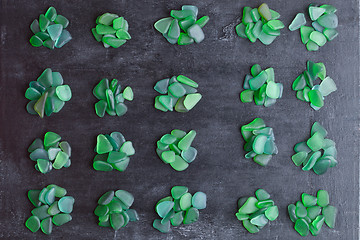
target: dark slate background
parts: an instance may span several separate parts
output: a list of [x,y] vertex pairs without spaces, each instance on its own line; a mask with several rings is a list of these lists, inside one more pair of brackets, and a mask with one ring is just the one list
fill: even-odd
[[[321,2],[335,5],[338,9],[340,35],[317,52],[307,52],[300,40],[299,33],[285,29],[270,47],[235,37],[234,27],[244,6],[258,7],[262,2],[249,0],[199,1],[181,1],[149,0],[137,1],[67,0],[49,1],[1,0],[1,9],[0,146],[0,239],[246,239],[300,239],[287,215],[287,205],[300,199],[301,193],[315,194],[320,189],[329,190],[332,204],[339,208],[336,229],[325,227],[316,239],[346,240],[359,239],[359,150],[359,114],[358,101],[359,57],[358,0]],[[33,234],[23,225],[33,209],[27,198],[28,189],[39,189],[53,183],[65,187],[76,200],[72,221],[61,227],[54,227],[52,235],[48,238],[40,232]],[[187,185],[192,193],[202,191],[208,194],[208,207],[201,211],[199,223],[173,228],[172,233],[164,235],[152,228],[152,222],[156,217],[154,206],[157,200],[170,194],[173,185]],[[25,111],[26,101],[24,94],[29,82],[36,79],[47,66],[60,72],[73,91],[73,96],[60,113],[44,119],[30,115]],[[314,121],[318,121],[328,129],[330,138],[337,143],[339,165],[322,176],[296,168],[291,160],[294,144],[307,139]],[[155,21],[169,15],[171,9],[180,9],[182,4],[196,4],[199,8],[199,16],[209,15],[211,20],[204,29],[206,37],[202,43],[189,46],[172,46],[152,27]],[[157,80],[181,73],[197,81],[204,99],[189,113],[163,113],[154,109],[153,104],[156,93],[152,88]],[[134,208],[139,212],[141,220],[115,233],[111,229],[98,227],[93,211],[100,195],[111,189],[126,189],[135,195]],[[296,99],[291,87],[293,80],[305,69],[307,60],[325,62],[328,73],[337,83],[338,91],[326,97],[325,106],[317,113],[307,104]],[[29,144],[48,131],[54,131],[70,142],[73,149],[72,164],[69,169],[55,170],[45,176],[36,172],[26,150]],[[136,151],[126,172],[97,172],[91,166],[97,134],[119,131],[135,144]],[[198,133],[193,145],[200,151],[196,160],[185,172],[176,172],[159,160],[155,153],[155,143],[161,136],[175,128],[186,130],[195,129]],[[244,77],[256,62],[265,68],[275,67],[276,81],[284,84],[284,97],[270,108],[241,103],[239,97]],[[237,199],[242,196],[252,195],[257,188],[263,188],[270,192],[280,211],[280,217],[255,235],[247,233],[235,216]],[[265,169],[244,157],[243,140],[239,131],[240,126],[249,122],[256,117],[262,117],[274,129],[279,152]],[[61,49],[33,48],[28,41],[31,36],[29,24],[51,5],[70,20],[69,30],[74,39]],[[121,118],[107,116],[101,119],[95,115],[92,88],[103,77],[119,79],[123,85],[130,85],[135,91],[135,100],[128,104],[129,112]],[[106,49],[94,40],[90,30],[95,24],[96,17],[105,12],[117,13],[128,20],[133,39],[118,49]],[[281,20],[288,26],[297,12],[305,12],[310,1],[281,1],[269,0],[268,5],[282,14]]]

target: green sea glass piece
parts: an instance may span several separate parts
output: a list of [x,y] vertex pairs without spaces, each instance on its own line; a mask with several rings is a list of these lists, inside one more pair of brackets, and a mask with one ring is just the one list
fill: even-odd
[[289,26],[289,30],[292,31],[294,31],[298,29],[302,26],[306,25],[306,21],[305,16],[303,13],[298,13],[293,20]]
[[32,216],[28,218],[25,224],[28,229],[33,232],[37,232],[40,228],[40,219],[36,216]]

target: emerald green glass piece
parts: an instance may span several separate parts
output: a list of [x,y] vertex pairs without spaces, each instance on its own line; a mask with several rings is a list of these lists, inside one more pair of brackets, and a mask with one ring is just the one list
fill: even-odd
[[189,165],[183,158],[177,155],[175,157],[175,161],[171,163],[170,164],[174,170],[179,171],[183,171],[187,169]]
[[197,155],[197,150],[195,148],[191,147],[188,148],[190,149],[181,152],[181,156],[186,162],[190,163],[194,161]]
[[297,217],[295,211],[296,213],[296,206],[294,204],[290,204],[289,206],[288,204],[288,214],[290,218],[291,221],[295,223],[298,218]]
[[[332,168],[332,161],[330,159],[326,158],[319,158],[315,164],[313,168],[313,170],[316,174],[321,175],[327,172],[327,171],[331,166]],[[335,165],[338,163],[336,161]],[[337,161],[335,159],[333,160]]]
[[201,100],[202,96],[200,93],[192,93],[194,94],[190,94],[186,95],[183,103],[185,108],[188,110],[190,110]]
[[193,40],[197,43],[199,43],[203,41],[205,37],[204,33],[202,29],[198,24],[195,24],[193,25],[187,29],[187,33],[190,38],[195,39]]
[[324,145],[324,138],[321,133],[317,132],[315,132],[309,140],[308,138],[307,144],[309,148],[313,151],[317,151],[321,149]]
[[323,217],[324,215],[326,225],[330,228],[334,228],[335,226],[336,219],[337,213],[337,208],[333,206],[329,205],[325,207],[324,207],[322,211]]
[[204,209],[206,208],[206,204],[207,198],[206,194],[202,192],[197,192],[193,195],[192,200],[192,206],[197,209],[202,210],[200,209]]
[[45,219],[46,218],[50,217],[49,213],[48,215],[48,210],[49,206],[47,205],[43,205],[41,206],[36,208],[31,211],[32,215],[36,216],[41,220]]
[[57,15],[54,21],[56,24],[60,24],[62,25],[64,29],[69,25],[69,20],[65,17],[61,15]]
[[133,155],[135,154],[135,150],[131,141],[128,141],[124,142],[120,149],[120,151],[125,153],[129,156]]
[[72,39],[72,37],[70,33],[68,31],[64,29],[61,34],[57,41],[55,42],[55,46],[56,48],[60,48],[62,47]]
[[311,103],[315,106],[320,108],[323,107],[324,103],[323,97],[320,91],[318,90],[312,90],[310,91],[309,92],[309,99]]
[[192,130],[188,133],[179,141],[178,146],[181,150],[185,151],[189,149],[196,135],[196,131]]
[[60,198],[58,202],[58,207],[60,211],[64,213],[68,213],[68,214],[72,212],[73,211],[73,207],[75,200],[73,197],[69,196],[65,196],[65,197]]
[[200,26],[202,28],[207,24],[210,19],[209,16],[204,16],[202,17],[196,21],[196,24]]
[[50,39],[48,39],[43,42],[43,46],[44,46],[50,49],[54,49],[55,47],[55,41],[54,41],[49,38]]
[[48,235],[51,234],[53,225],[52,222],[52,218],[50,217],[47,218],[41,221],[41,224],[40,224],[42,232]]
[[249,215],[243,214],[241,214],[237,212],[235,215],[239,221],[248,220],[249,219]]
[[173,39],[178,39],[180,35],[180,29],[179,24],[177,19],[173,19],[171,23],[167,34],[168,36],[169,37]]
[[72,219],[71,215],[69,214],[65,214],[61,213],[63,214],[58,214],[52,217],[52,221],[56,226],[60,226],[66,223],[71,221]]
[[307,236],[309,233],[309,224],[303,219],[297,219],[295,223],[295,227],[294,227],[297,232],[302,236]]
[[238,209],[240,209],[248,199],[248,197],[242,197],[240,198],[239,198],[237,203]]
[[107,106],[107,102],[103,100],[101,100],[95,104],[95,108],[96,114],[100,117],[104,117]]
[[249,83],[251,90],[257,90],[261,87],[263,86],[267,79],[267,73],[265,71],[261,71],[257,76],[249,80]]
[[37,149],[32,152],[31,151],[30,158],[31,160],[35,161],[39,159],[42,159],[49,160],[48,154],[47,151],[41,148],[40,148],[38,149]]
[[253,21],[251,16],[251,12],[252,8],[248,7],[245,7],[243,8],[242,23],[246,25],[249,23],[252,23]]
[[68,161],[69,160],[69,156],[64,152],[60,151],[57,155],[53,164],[53,168],[55,169],[59,169],[63,167]]
[[28,193],[28,198],[31,203],[36,207],[39,207],[41,205],[41,201],[40,203],[39,198],[40,190],[29,190]]
[[266,208],[274,205],[274,201],[270,199],[266,200],[262,200],[257,202],[256,205],[257,207],[261,209],[262,208]]
[[237,25],[236,28],[236,32],[238,36],[243,38],[247,38],[246,34],[245,33],[246,25],[243,23],[241,23]]
[[51,6],[50,8],[49,6],[49,8],[45,14],[45,17],[51,21],[53,22],[53,20],[54,22],[57,16],[57,13],[55,8]]
[[101,42],[102,38],[103,35],[97,33],[96,28],[92,28],[91,30],[93,34],[93,35],[97,42]]
[[57,86],[56,89],[56,94],[59,99],[63,101],[69,101],[71,99],[72,95],[72,93],[70,87],[67,85],[60,85],[62,86]]
[[164,222],[166,223],[161,223],[161,220],[159,219],[155,219],[153,223],[153,227],[163,233],[166,233],[170,232],[170,221]]
[[178,19],[183,19],[189,16],[192,16],[197,17],[195,16],[193,11],[188,9],[184,9],[186,10],[171,10],[171,11],[170,15],[175,18]]
[[255,40],[258,39],[254,36],[252,32],[253,32],[253,29],[255,25],[253,24],[255,23],[250,22],[252,23],[247,24],[245,30],[246,37],[253,43],[257,41]]
[[39,27],[42,32],[46,32],[45,31],[49,25],[50,24],[50,20],[47,18],[46,18],[44,14],[41,14],[39,17]]
[[295,91],[301,90],[304,89],[305,85],[306,87],[306,82],[305,78],[303,74],[302,74],[300,75],[299,75],[293,83],[292,85],[292,89]]
[[308,155],[308,153],[306,152],[298,152],[292,156],[292,160],[296,166],[300,166],[306,159]]
[[45,92],[46,88],[40,83],[36,81],[32,81],[29,83],[29,87],[32,88],[36,89],[37,91],[41,93],[41,94]]
[[265,127],[266,127],[265,122],[264,123],[263,119],[259,118],[255,118],[253,121],[248,124],[242,126],[241,129],[243,131],[251,131],[261,129]]
[[319,90],[322,96],[327,96],[331,93],[337,90],[336,84],[335,83],[333,79],[329,77],[326,77],[320,84]]
[[303,162],[304,166],[302,169],[304,171],[308,171],[312,169],[316,163],[319,158],[321,157],[321,152],[319,151],[317,151],[307,157],[308,158],[307,161]]
[[53,83],[52,70],[49,68],[48,68],[44,70],[42,74],[41,74],[37,80],[40,84],[46,88],[47,88],[51,87]]
[[30,27],[31,31],[35,34],[39,32],[40,32],[40,30],[39,23],[37,19],[36,19],[31,23]]
[[129,221],[134,222],[134,221],[138,221],[139,219],[139,217],[137,211],[133,209],[130,209],[126,210],[126,212],[129,217]]
[[99,154],[107,153],[113,150],[113,147],[107,138],[102,134],[101,134],[97,136],[97,139],[96,152]]
[[171,17],[167,17],[169,18],[164,18],[157,21],[154,25],[155,29],[161,33],[163,34],[167,33],[173,20],[173,18]]
[[309,39],[315,43],[319,46],[321,47],[321,46],[325,45],[326,41],[327,42],[326,38],[323,33],[316,31],[314,31],[310,34]]
[[174,202],[170,201],[165,201],[158,203],[156,206],[156,211],[161,218],[167,217],[165,216],[171,211],[174,206]]
[[[109,212],[110,214],[115,213],[119,213],[123,212],[122,206],[122,202],[117,198],[113,198],[113,200],[107,205],[109,209]],[[125,219],[126,215],[124,218]]]
[[310,5],[308,9],[309,13],[309,15],[312,21],[316,21],[319,17],[325,13],[325,8],[324,8],[313,6]]
[[300,27],[300,31],[301,39],[303,44],[307,44],[308,43],[310,38],[310,34],[314,31],[315,31],[312,27],[306,26],[302,26]]
[[187,35],[189,34],[184,33],[180,33],[180,35],[178,39],[178,44],[181,45],[188,45],[194,43],[194,40]]
[[259,74],[260,74],[262,70],[260,65],[258,64],[256,64],[252,66],[251,69],[251,73],[253,77],[255,77]]
[[325,190],[319,190],[317,193],[317,204],[321,207],[325,207],[329,205],[329,195],[327,191]]
[[127,155],[126,154],[122,152],[118,152],[112,151],[111,153],[110,151],[108,158],[107,157],[107,162],[111,164],[114,163],[120,162],[126,159],[127,157]]
[[30,100],[36,100],[40,98],[41,97],[41,93],[37,90],[34,88],[30,87],[26,90],[25,95],[25,97]]
[[331,29],[325,28],[323,32],[323,33],[327,39],[328,41],[332,41],[334,39],[338,36],[338,31],[335,29]]
[[270,198],[270,194],[263,189],[258,189],[255,193],[256,196],[259,201],[266,200]]
[[34,35],[38,37],[43,41],[44,41],[48,39],[50,38],[48,37],[50,37],[48,33],[44,32],[39,32]]
[[61,140],[61,136],[53,132],[47,132],[44,137],[44,145],[46,148],[52,146]]
[[185,95],[186,94],[186,90],[185,89],[182,85],[181,83],[172,83],[168,88],[169,91],[174,97],[179,98]]
[[198,221],[199,217],[199,210],[193,207],[191,208],[190,208],[186,211],[183,222],[185,224],[190,224],[195,222]]
[[109,81],[106,77],[105,79],[102,79],[96,86],[93,91],[94,96],[100,100],[106,100],[106,94],[105,92],[108,88],[109,90]]
[[194,81],[185,76],[181,75],[180,75],[178,76],[177,76],[176,80],[180,82],[181,83],[185,84],[191,87],[196,88],[198,87],[198,84]]
[[114,197],[115,193],[114,191],[109,191],[105,193],[99,198],[98,203],[100,205],[106,205],[110,203]]
[[289,30],[292,31],[294,31],[298,29],[302,26],[306,25],[306,21],[305,16],[303,13],[298,13],[293,20],[289,26]]
[[93,168],[98,171],[112,171],[113,169],[112,165],[103,161],[94,161],[93,164]]
[[332,29],[337,28],[338,24],[338,18],[336,14],[332,13],[328,14],[325,14],[319,17],[317,20],[318,23],[325,28],[329,28]]
[[267,4],[265,3],[261,4],[258,8],[259,13],[266,21],[270,21],[272,18],[272,16],[269,8]]
[[247,90],[242,91],[240,95],[240,98],[243,103],[248,103],[253,101],[254,97],[254,91],[252,90],[247,89]]
[[40,219],[36,216],[33,216],[29,217],[25,223],[26,227],[31,231],[33,232],[37,232],[40,228]]
[[165,144],[160,141],[157,141],[157,148],[160,150],[169,150],[169,145]]
[[56,41],[60,36],[62,32],[63,28],[64,27],[60,24],[52,24],[54,25],[50,25],[47,27],[47,31],[50,37],[53,41]]
[[337,10],[334,6],[326,4],[322,5],[320,7],[325,9],[325,12],[326,14],[335,13]]
[[311,195],[304,193],[303,193],[301,197],[302,198],[302,202],[305,207],[309,207],[314,206],[317,204],[317,198]]
[[312,126],[311,131],[311,135],[316,134],[314,133],[319,132],[324,138],[326,137],[328,133],[326,129],[318,122],[315,122]]
[[277,30],[283,29],[285,27],[283,23],[279,20],[271,20],[267,22],[268,27],[272,28],[271,29],[276,31]]
[[125,41],[127,40],[120,39],[113,37],[107,36],[105,35],[102,39],[103,42],[114,48],[118,48],[127,42]]
[[298,218],[303,218],[307,215],[307,211],[305,207],[302,202],[298,201],[296,204],[296,206],[295,213]]
[[256,233],[260,231],[259,228],[251,223],[250,222],[250,221],[246,219],[247,220],[243,220],[243,225],[245,229],[247,229],[248,232],[252,233]]
[[96,27],[96,32],[101,35],[111,34],[115,34],[116,32],[116,31],[113,27],[105,25],[99,24]]
[[184,186],[174,186],[171,190],[171,194],[174,199],[179,199],[185,194],[188,192],[188,188]]
[[259,209],[256,207],[256,203],[259,201],[254,197],[249,197],[243,205],[239,208],[238,212],[242,214],[251,214],[257,211]]

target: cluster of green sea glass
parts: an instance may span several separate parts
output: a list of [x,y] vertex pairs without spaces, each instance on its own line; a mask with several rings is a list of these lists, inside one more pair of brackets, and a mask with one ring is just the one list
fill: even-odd
[[[326,75],[326,69],[324,63],[316,63],[311,61],[307,61],[307,69],[295,79],[292,85],[292,89],[297,92],[297,98],[302,101],[310,102],[310,106],[315,110],[318,110],[324,106],[324,97],[328,95],[337,90],[336,84],[333,79]],[[315,84],[315,82],[319,78],[322,82],[319,84]]]
[[69,24],[69,20],[62,15],[58,15],[54,7],[50,7],[45,14],[46,15],[42,14],[39,16],[39,20],[36,19],[31,23],[30,28],[34,35],[30,38],[30,42],[32,46],[37,47],[44,46],[50,49],[59,48],[63,46],[72,39],[70,33],[65,29]]
[[272,199],[270,199],[270,194],[263,189],[258,189],[255,193],[256,197],[241,197],[238,201],[238,212],[235,214],[238,220],[242,222],[244,227],[251,233],[256,233],[260,231],[264,227],[268,224],[269,221],[273,221],[277,219],[279,212],[278,208]]
[[42,232],[48,235],[52,233],[53,225],[60,226],[72,220],[70,213],[73,211],[73,207],[75,200],[72,196],[66,196],[67,192],[66,189],[53,184],[51,184],[41,190],[28,190],[28,197],[30,201],[36,208],[31,211],[32,216],[28,218],[25,224],[28,229],[33,232],[37,232],[41,228]]
[[184,45],[188,45],[194,43],[194,42],[199,43],[203,41],[205,37],[204,33],[202,29],[206,24],[209,20],[209,16],[205,16],[197,20],[198,10],[197,6],[189,5],[184,5],[181,10],[172,10],[170,14],[171,17],[161,19],[157,21],[154,25],[155,29],[161,33],[162,33],[169,43],[173,44]]
[[290,23],[289,28],[292,32],[300,28],[300,32],[302,43],[305,44],[308,51],[317,51],[321,47],[325,45],[329,41],[331,41],[337,37],[338,33],[336,29],[338,25],[338,18],[336,14],[337,9],[333,6],[327,4],[323,5],[309,4],[308,11],[309,15],[312,22],[312,26],[305,26],[307,22],[303,13],[298,13],[295,17],[291,24]]
[[260,64],[256,64],[251,67],[251,75],[247,74],[244,81],[243,87],[245,90],[241,92],[240,97],[242,102],[246,103],[254,101],[256,105],[264,105],[265,107],[269,107],[275,104],[277,100],[282,97],[283,89],[283,83],[275,83],[275,76],[273,68],[269,68],[265,70],[262,70]]
[[34,115],[38,114],[43,119],[44,115],[49,116],[53,113],[58,113],[64,106],[66,101],[70,100],[72,96],[71,88],[67,85],[63,85],[63,78],[59,72],[52,72],[51,68],[44,69],[44,71],[36,81],[31,81],[28,88],[25,93],[25,97],[31,101],[26,105],[27,112]]
[[105,112],[112,116],[122,116],[126,113],[128,109],[126,105],[124,104],[125,100],[132,101],[134,97],[134,94],[131,87],[127,86],[121,93],[121,85],[117,79],[113,79],[109,84],[109,79],[104,78],[97,84],[93,90],[93,94],[99,101],[95,105],[95,110],[96,114],[100,117],[104,117]]
[[336,159],[337,157],[337,152],[336,145],[334,141],[330,139],[325,139],[328,133],[326,129],[316,121],[311,128],[311,137],[305,142],[301,142],[295,145],[294,150],[297,153],[292,156],[293,163],[297,166],[303,165],[302,170],[306,171],[313,170],[316,174],[321,175],[325,173],[330,168],[335,167],[338,163]]
[[106,134],[104,135],[100,133],[97,137],[97,143],[94,151],[98,154],[94,157],[93,164],[93,168],[98,171],[111,171],[115,169],[121,172],[125,171],[130,161],[130,156],[135,155],[135,150],[131,141],[126,141],[123,135],[119,132],[112,132],[110,135]]
[[165,163],[171,165],[171,167],[177,171],[183,171],[188,168],[190,163],[194,161],[197,155],[197,150],[193,147],[191,145],[196,135],[196,131],[192,130],[187,133],[184,131],[176,129],[171,131],[171,134],[167,134],[163,135],[159,141],[157,141],[157,147],[156,151],[161,160]]
[[194,81],[182,75],[180,75],[176,77],[176,76],[158,81],[154,87],[154,90],[163,95],[156,97],[154,107],[159,110],[165,112],[174,110],[178,112],[188,112],[201,100],[202,96],[197,90],[198,84]]
[[28,151],[30,154],[30,159],[36,162],[35,167],[36,170],[44,174],[49,172],[53,169],[60,169],[63,167],[67,168],[72,164],[70,159],[71,155],[71,147],[67,141],[61,141],[61,136],[53,132],[47,132],[44,137],[44,142],[40,138],[36,138],[30,146],[29,145]]
[[310,231],[313,236],[317,236],[320,232],[324,222],[330,228],[334,228],[337,214],[337,208],[333,206],[329,205],[329,193],[325,190],[319,190],[316,197],[305,193],[303,193],[301,197],[301,201],[297,201],[296,205],[292,204],[288,205],[288,213],[291,221],[295,223],[294,229],[302,236],[307,236]]
[[94,213],[98,218],[99,222],[98,225],[104,227],[112,227],[116,231],[125,226],[131,221],[138,221],[139,219],[137,212],[133,209],[130,209],[134,201],[134,198],[132,194],[124,190],[118,190],[116,191],[109,191],[104,194],[100,197],[98,201],[98,205],[94,211]]
[[171,226],[178,226],[182,224],[190,224],[198,221],[199,217],[199,210],[206,208],[206,204],[207,198],[206,194],[202,192],[197,192],[193,195],[188,192],[188,188],[184,186],[174,186],[171,190],[171,196],[166,197],[158,201],[156,205],[155,209],[157,213],[161,219],[155,219],[153,223],[153,227],[163,233],[167,233],[171,231]]
[[271,10],[266,3],[262,3],[258,8],[244,7],[243,12],[242,18],[242,22],[236,26],[236,32],[239,37],[246,38],[250,40],[253,44],[258,38],[263,44],[267,45],[271,44],[275,40],[277,36],[280,36],[280,30],[285,27],[283,23],[279,20],[280,14],[275,11]]
[[277,154],[278,150],[276,145],[273,130],[271,127],[266,127],[265,122],[260,118],[256,118],[251,123],[241,126],[241,132],[243,137],[245,141],[244,149],[247,153],[244,157],[248,159],[251,158],[257,163],[262,166],[267,166],[273,155]]
[[120,17],[116,14],[108,13],[104,13],[96,19],[96,27],[92,28],[92,32],[97,42],[102,42],[105,48],[113,47],[114,48],[118,48],[127,42],[126,41],[132,39],[128,31],[129,26],[127,21],[122,17]]

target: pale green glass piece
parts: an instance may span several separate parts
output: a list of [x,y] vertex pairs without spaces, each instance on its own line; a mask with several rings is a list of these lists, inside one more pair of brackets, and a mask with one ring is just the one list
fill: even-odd
[[302,26],[300,27],[300,31],[301,39],[303,44],[307,44],[308,43],[310,38],[310,34],[314,31],[315,31],[314,28],[307,26]]
[[204,16],[202,17],[196,21],[196,24],[200,26],[202,28],[207,24],[210,19],[209,16]]
[[47,31],[50,37],[53,41],[56,41],[60,36],[62,32],[63,28],[64,27],[60,24],[52,24],[54,25],[50,25],[47,27]]
[[41,224],[40,224],[42,232],[46,234],[47,235],[51,234],[53,226],[52,222],[52,218],[50,217],[47,218],[41,221]]
[[337,213],[338,211],[336,207],[329,205],[325,207],[324,207],[322,211],[323,217],[324,215],[326,225],[330,228],[334,228],[335,226],[336,219]]
[[293,20],[289,26],[289,30],[292,31],[294,31],[298,29],[302,26],[306,25],[306,21],[305,16],[303,13],[298,13]]
[[314,206],[317,204],[317,198],[311,195],[304,193],[301,196],[302,202],[305,207],[309,207]]
[[189,147],[188,150],[183,151],[181,152],[181,156],[186,162],[190,163],[194,161],[197,155],[197,150],[195,148],[191,147]]
[[53,168],[56,169],[60,169],[68,162],[69,158],[69,156],[64,152],[60,151],[57,155],[53,164]]
[[243,38],[247,38],[245,31],[246,27],[247,26],[243,23],[241,23],[237,25],[235,29],[236,29],[236,32],[238,36]]
[[199,43],[203,41],[205,37],[204,33],[202,29],[198,24],[195,24],[193,25],[187,29],[187,33],[189,36],[189,37],[193,38],[196,43]]
[[327,41],[327,40],[323,33],[316,31],[314,31],[310,34],[309,39],[315,43],[319,46],[324,46]]
[[271,20],[267,22],[267,25],[273,30],[279,30],[284,28],[285,27],[283,23],[279,20]]
[[319,158],[321,157],[321,153],[320,151],[316,151],[309,155],[308,156],[307,158],[303,163],[304,166],[303,166],[302,170],[307,171],[311,170],[314,166]]
[[186,95],[183,103],[185,108],[188,110],[190,110],[201,100],[202,96],[200,93],[193,93],[195,94],[190,94]]
[[325,14],[319,17],[317,20],[318,23],[325,28],[330,28],[332,29],[337,28],[338,24],[338,18],[336,14],[332,13],[328,14]]
[[129,27],[127,20],[126,20],[122,17],[120,17],[113,20],[113,28],[116,30],[122,29],[126,31],[128,31],[128,27]]
[[129,100],[127,101],[132,101],[134,98],[134,94],[132,88],[128,86],[129,87],[126,87],[123,91],[123,95],[124,99]]
[[180,34],[180,29],[179,24],[177,19],[173,19],[171,23],[167,34],[169,38],[175,39],[177,40],[179,38]]
[[267,73],[265,71],[261,71],[257,76],[249,80],[249,83],[251,90],[257,90],[261,87],[263,86],[267,79]]
[[319,17],[325,13],[325,8],[324,8],[313,6],[310,5],[308,9],[309,13],[309,15],[312,21],[316,21]]
[[254,197],[249,197],[243,205],[239,208],[238,212],[242,214],[251,214],[259,210],[256,206],[256,203],[259,201]]
[[270,10],[267,4],[266,3],[264,3],[262,4],[258,7],[259,14],[267,21],[270,21],[272,18]]
[[178,146],[181,150],[185,151],[189,149],[192,143],[196,136],[196,131],[194,130],[192,130],[179,141]]
[[62,25],[64,29],[69,25],[69,20],[65,17],[61,15],[57,15],[55,21],[53,21],[57,24],[61,24]]
[[333,79],[329,77],[326,77],[320,84],[319,90],[324,97],[329,95],[331,93],[337,90],[337,87]]
[[292,160],[296,166],[300,166],[306,159],[308,155],[307,152],[298,152],[292,156]]
[[116,31],[116,37],[123,40],[130,40],[131,38],[130,34],[126,31],[122,29],[120,29]]
[[325,190],[319,190],[317,193],[317,204],[321,207],[325,207],[329,205],[329,195],[327,191]]
[[56,89],[56,94],[59,99],[63,101],[65,101],[65,102],[70,100],[72,96],[72,93],[70,87],[67,85],[60,85],[62,86],[57,86]]
[[60,48],[62,47],[72,39],[72,37],[70,33],[68,31],[64,29],[61,34],[57,41],[55,42],[55,46],[56,48]]
[[131,156],[135,154],[135,150],[131,141],[128,141],[124,142],[120,149],[120,151],[125,153],[129,156]]
[[175,161],[171,163],[170,164],[174,170],[178,171],[182,171],[186,170],[189,166],[189,164],[181,157],[177,155],[175,157]]
[[334,39],[338,36],[338,31],[335,29],[331,29],[325,28],[323,32],[323,33],[327,39],[328,41],[332,41]]
[[58,214],[52,217],[52,222],[57,226],[61,226],[66,223],[70,222],[72,219],[71,215],[70,214],[66,214],[63,213],[59,214]]

